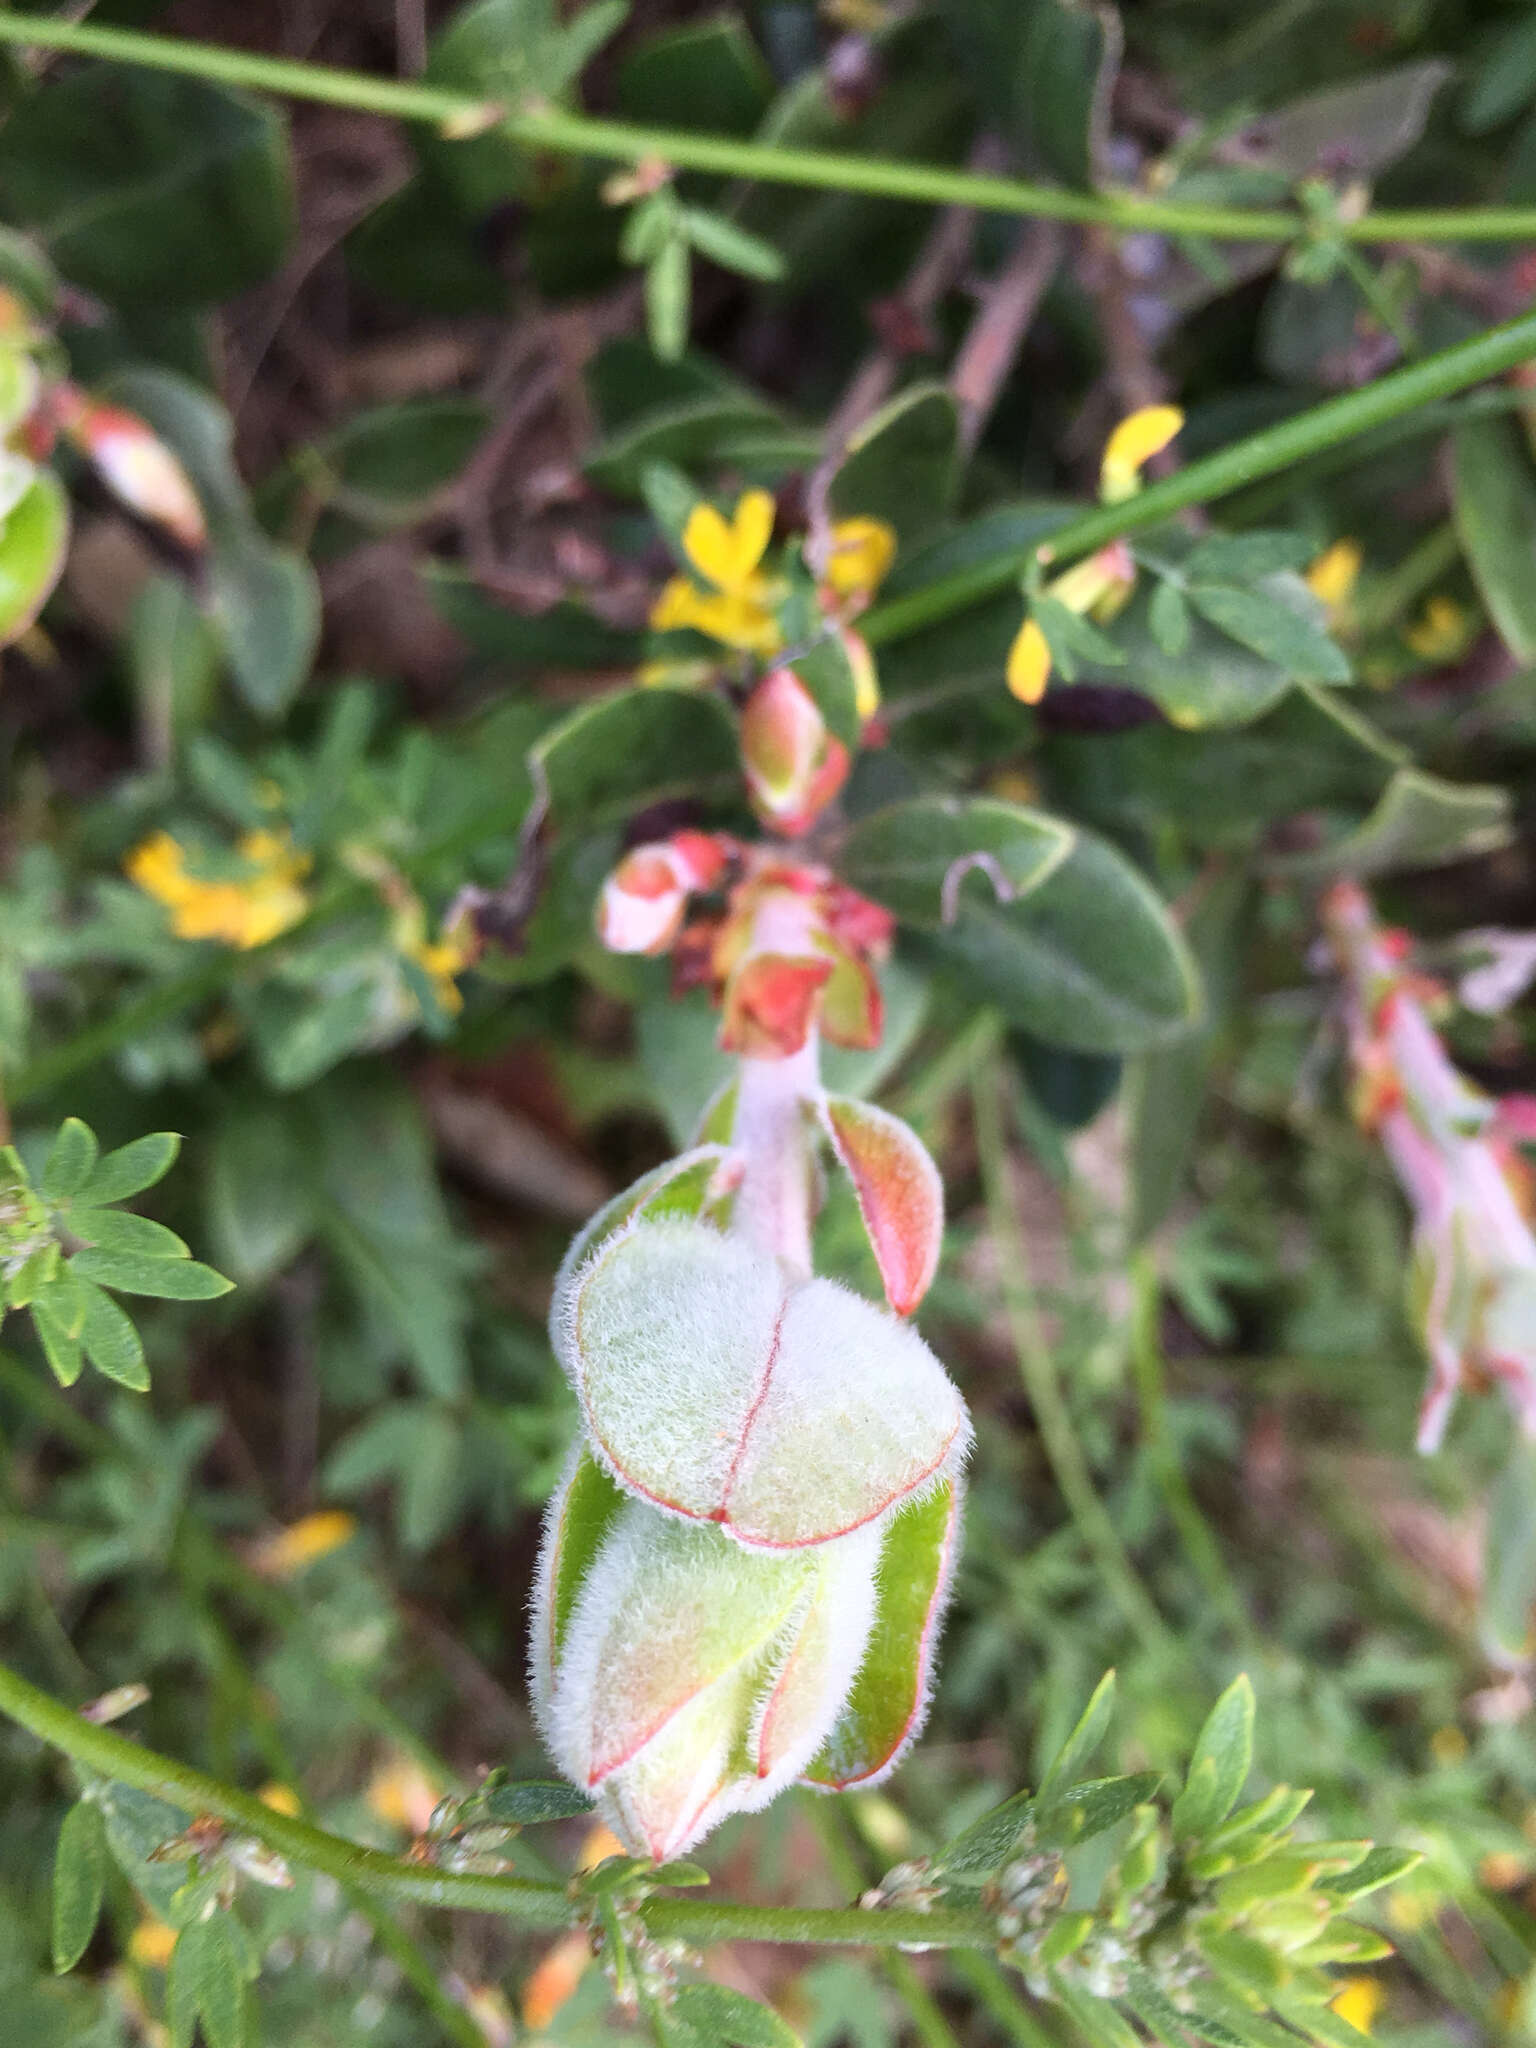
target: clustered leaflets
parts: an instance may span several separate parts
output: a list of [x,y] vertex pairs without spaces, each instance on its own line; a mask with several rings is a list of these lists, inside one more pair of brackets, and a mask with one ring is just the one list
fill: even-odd
[[[1130,2043],[1147,2035],[1166,2043],[1195,2039],[1228,2048],[1306,2039],[1343,2047],[1360,2036],[1338,2016],[1336,1965],[1360,1966],[1392,1954],[1390,1943],[1346,1915],[1353,1903],[1413,1869],[1418,1853],[1377,1847],[1367,1840],[1307,1840],[1296,1832],[1312,1794],[1281,1784],[1239,1807],[1252,1762],[1254,1695],[1246,1675],[1235,1680],[1217,1702],[1201,1730],[1183,1784],[1170,1797],[1156,1771],[1101,1779],[1086,1776],[1107,1732],[1115,1693],[1110,1672],[1033,1793],[1021,1793],[987,1813],[929,1857],[894,1868],[864,1902],[871,1906],[979,1906],[996,1920],[1002,1955],[1022,1973],[1032,1994],[1068,2015],[1086,2040]],[[1079,1860],[1072,1853],[1097,1840],[1110,1852]]]
[[209,538],[201,504],[181,462],[135,413],[91,396],[65,376],[52,337],[17,294],[0,287],[0,645],[14,641],[31,627],[62,572],[69,535],[69,504],[60,480],[45,463],[60,440],[90,463],[106,486],[127,509],[159,530],[189,556],[198,556]]
[[[617,950],[677,953],[685,976],[715,985],[723,1003],[722,1046],[741,1055],[737,1077],[707,1112],[698,1144],[611,1202],[575,1240],[556,1283],[550,1322],[553,1347],[580,1400],[584,1431],[549,1509],[534,1604],[531,1669],[535,1706],[553,1756],[636,1856],[678,1856],[726,1814],[759,1809],[797,1779],[829,1791],[878,1781],[919,1731],[958,1535],[962,1468],[972,1432],[963,1402],[928,1346],[904,1321],[932,1281],[942,1230],[942,1184],[925,1148],[897,1117],[822,1089],[815,1064],[818,1028],[845,1043],[877,1043],[881,1004],[871,958],[888,941],[891,919],[815,866],[703,834],[634,849],[605,886],[599,930]],[[890,1306],[881,1308],[811,1270],[810,1234],[818,1131],[852,1180]],[[724,914],[684,924],[691,895],[722,894]]]
[[147,1389],[150,1379],[139,1334],[112,1292],[179,1300],[205,1300],[224,1295],[233,1283],[191,1257],[186,1243],[167,1227],[116,1206],[159,1182],[176,1158],[180,1140],[173,1132],[151,1133],[101,1156],[95,1134],[78,1118],[68,1118],[58,1130],[36,1183],[15,1146],[0,1149],[0,1272],[5,1310],[28,1309],[42,1349],[60,1384],[71,1385],[87,1360],[104,1376],[138,1392]]
[[1443,992],[1410,966],[1407,935],[1377,925],[1369,900],[1359,885],[1345,880],[1330,888],[1322,908],[1323,927],[1344,984],[1345,1019],[1357,1119],[1379,1140],[1415,1213],[1414,1246],[1409,1285],[1410,1310],[1430,1360],[1430,1379],[1420,1412],[1417,1446],[1426,1453],[1439,1448],[1456,1395],[1466,1386],[1501,1385],[1527,1438],[1536,1438],[1536,1239],[1529,1220],[1532,1175],[1517,1146],[1533,1127],[1527,1099],[1497,1102],[1472,1085],[1454,1065],[1426,1010]]

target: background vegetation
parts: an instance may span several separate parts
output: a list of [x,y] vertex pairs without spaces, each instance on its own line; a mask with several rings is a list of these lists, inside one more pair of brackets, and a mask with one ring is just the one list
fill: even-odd
[[[1119,1674],[1103,1769],[1176,1774],[1239,1670],[1257,1694],[1254,1788],[1315,1786],[1307,1838],[1396,1843],[1423,1860],[1359,1909],[1395,1953],[1350,1973],[1336,2019],[1406,2044],[1536,2040],[1536,1753],[1529,1734],[1536,1478],[1502,1399],[1465,1398],[1443,1452],[1413,1453],[1423,1354],[1404,1301],[1409,1215],[1377,1148],[1351,1121],[1332,974],[1315,950],[1318,885],[1360,874],[1452,985],[1472,959],[1458,933],[1533,921],[1529,823],[1536,756],[1536,467],[1520,362],[1536,358],[1536,22],[1522,6],[1407,0],[1073,6],[1062,0],[764,3],[99,0],[87,28],[165,31],[207,47],[181,73],[26,47],[58,19],[0,14],[5,376],[74,384],[147,420],[192,478],[206,533],[124,509],[82,440],[26,449],[0,542],[6,819],[0,922],[0,1059],[18,1154],[54,1206],[126,1199],[193,1247],[98,1231],[91,1327],[15,1314],[0,1353],[0,1622],[7,1664],[71,1707],[111,1693],[133,1737],[303,1820],[399,1855],[488,1764],[547,1776],[524,1700],[524,1614],[539,1523],[576,1419],[541,1323],[564,1243],[606,1195],[684,1143],[717,1074],[709,1005],[594,938],[596,892],[625,845],[697,822],[744,828],[730,723],[695,683],[718,647],[647,624],[689,503],[768,486],[785,535],[831,508],[888,520],[900,548],[865,628],[885,702],[844,797],[852,878],[904,914],[882,1045],[843,1073],[914,1123],[942,1162],[951,1223],[923,1321],[978,1421],[966,1549],[929,1734],[890,1788],[832,1805],[797,1793],[706,1845],[713,1897],[832,1908],[1038,1780],[1108,1666]],[[82,1898],[51,1903],[46,1875],[80,1780],[55,1751],[0,1723],[0,2012],[17,2048],[190,2040],[198,1991],[166,2006],[167,1920],[189,1867],[235,1910],[198,1923],[201,2025],[211,2046],[604,2040],[628,2024],[557,1928],[437,1909],[426,1883],[385,1903],[323,1864],[283,1890],[244,1832],[146,1861],[188,1818],[119,1783],[66,1860]],[[1126,2019],[1042,2005],[984,1958],[720,1943],[707,1974],[777,2008],[809,2044],[1121,2041]],[[941,871],[955,853],[1018,854],[977,812],[953,849],[920,811],[893,855],[862,822],[887,805],[961,791],[1049,809],[1083,835],[1056,896],[1006,904],[976,876],[945,923]],[[1056,673],[1033,708],[1003,685],[1036,543],[1079,554],[1141,528],[1138,596],[1103,630],[1042,610]],[[1530,953],[1507,947],[1503,1006],[1445,1015],[1461,1063],[1497,1093],[1531,1086]],[[1095,513],[1102,447],[1121,417],[1172,400],[1187,419],[1139,498]],[[483,1851],[536,1878],[579,1862],[588,1825],[576,1817]],[[817,1240],[826,1268],[870,1284],[851,1197],[833,1194]],[[359,88],[218,61],[210,46],[367,75]],[[66,1116],[111,1149],[163,1129],[184,1140],[111,1170]],[[744,2039],[741,2014],[696,2008],[695,2038]],[[667,687],[609,698],[645,661],[674,663]],[[817,681],[834,728],[851,680]],[[127,1335],[110,1287],[145,1296]],[[1073,1902],[1103,1873],[1084,1848]]]

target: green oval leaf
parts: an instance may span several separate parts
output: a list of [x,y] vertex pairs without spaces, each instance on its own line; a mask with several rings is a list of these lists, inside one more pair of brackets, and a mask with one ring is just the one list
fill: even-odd
[[1536,579],[1531,570],[1536,558],[1536,468],[1515,424],[1492,416],[1462,425],[1452,437],[1453,512],[1471,572],[1494,624],[1510,651],[1524,662],[1536,661]]
[[1070,825],[1041,812],[993,798],[924,797],[882,808],[853,827],[838,858],[839,871],[848,882],[910,924],[935,930],[951,922],[973,904],[1018,900],[1043,883],[1069,855],[1077,837]]
[[82,1799],[67,1811],[60,1832],[54,1864],[52,1902],[52,1957],[54,1972],[62,1974],[72,1969],[82,1956],[93,1935],[101,1907],[106,1870],[106,1846],[101,1814],[95,1805]]
[[63,565],[69,535],[69,507],[63,488],[50,470],[39,470],[28,488],[5,519],[0,535],[0,646],[13,641],[31,625],[54,588]]
[[955,924],[924,942],[980,995],[1041,1040],[1095,1053],[1130,1053],[1170,1041],[1198,1020],[1202,1004],[1198,969],[1166,907],[1138,871],[1107,843],[1080,833],[1068,854],[1039,885],[1015,901],[979,901],[968,892]]

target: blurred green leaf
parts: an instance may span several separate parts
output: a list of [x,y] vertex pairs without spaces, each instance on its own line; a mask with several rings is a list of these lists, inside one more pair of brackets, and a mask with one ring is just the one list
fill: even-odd
[[283,119],[269,106],[195,79],[100,63],[50,76],[14,107],[0,135],[0,202],[12,218],[37,231],[62,271],[86,288],[133,305],[203,306],[225,300],[268,276],[282,259],[293,227],[292,174]]
[[1517,427],[1508,420],[1489,418],[1466,423],[1452,435],[1454,515],[1469,567],[1495,626],[1513,654],[1524,662],[1536,661],[1536,582],[1529,567],[1536,556],[1536,468]]
[[52,1965],[61,1974],[73,1969],[92,1940],[101,1907],[108,1859],[101,1815],[95,1804],[83,1798],[68,1809],[61,1827],[53,1866],[52,1918]]

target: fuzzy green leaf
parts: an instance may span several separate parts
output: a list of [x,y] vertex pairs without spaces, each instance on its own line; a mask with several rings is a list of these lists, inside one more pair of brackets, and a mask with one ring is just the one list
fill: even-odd
[[1216,1702],[1197,1741],[1185,1787],[1174,1803],[1171,1816],[1175,1832],[1181,1839],[1199,1838],[1223,1821],[1236,1803],[1251,1768],[1255,1704],[1252,1686],[1245,1673],[1238,1676]]

